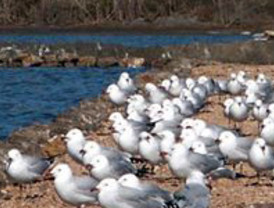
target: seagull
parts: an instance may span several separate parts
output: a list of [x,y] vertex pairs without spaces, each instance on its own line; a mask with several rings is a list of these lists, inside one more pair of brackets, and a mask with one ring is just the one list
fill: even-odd
[[63,163],[61,163],[57,165],[51,170],[51,173],[54,177],[54,186],[58,195],[63,201],[67,203],[75,206],[80,207],[83,205],[88,205],[97,203],[97,192],[91,192],[90,190],[94,188],[98,185],[98,181],[95,179],[89,176],[74,176],[70,168],[67,164]]
[[148,98],[151,103],[156,103],[161,104],[163,100],[167,98],[167,96],[168,96],[166,92],[159,88],[155,85],[151,83],[147,83],[145,86],[145,89],[149,96]]
[[122,72],[117,83],[118,87],[124,92],[129,95],[130,95],[136,92],[137,89],[135,85],[134,84],[133,80],[132,80],[127,72],[123,72],[123,74]]
[[260,138],[256,138],[258,139],[255,139],[249,152],[249,162],[254,169],[258,172],[268,170],[273,170],[274,168],[274,153],[272,147],[268,146],[264,139]]
[[240,137],[236,136],[233,132],[229,131],[226,131],[222,132],[218,139],[215,141],[219,144],[219,148],[222,154],[230,160],[231,162],[236,163],[243,161],[248,161],[248,154],[252,144],[252,140],[244,137]]
[[119,146],[120,149],[134,155],[138,154],[139,132],[139,131],[132,128],[129,123],[124,123],[117,135],[116,141]]
[[83,164],[82,156],[80,152],[84,147],[85,143],[86,143],[86,139],[83,133],[80,129],[75,128],[70,130],[69,131],[65,136],[65,141],[67,149],[68,154],[77,162],[81,164]]
[[238,95],[239,94],[243,91],[243,87],[241,83],[238,81],[237,76],[235,73],[232,73],[230,76],[230,78],[227,83],[227,90],[230,94],[234,95]]
[[137,189],[132,188],[120,185],[118,181],[112,178],[108,178],[103,180],[102,180],[96,188],[99,192],[98,197],[98,199],[102,207],[107,208],[162,208],[164,204],[148,196],[143,192]]
[[14,182],[21,183],[29,183],[34,182],[38,180],[41,180],[43,175],[53,162],[53,160],[49,158],[44,158],[38,157],[22,154],[21,153],[18,149],[12,149],[8,151],[7,156],[7,161],[3,161],[6,165],[5,170],[8,175]]
[[160,141],[156,138],[147,132],[142,132],[139,136],[140,140],[139,145],[139,152],[142,158],[143,158],[149,161],[150,164],[156,165],[163,162],[163,159],[160,154]]
[[137,174],[137,170],[134,168],[132,164],[128,162],[128,160],[108,159],[106,156],[102,155],[96,155],[86,167],[89,171],[92,176],[98,180],[102,180],[109,177],[115,178],[117,179],[123,175],[127,173],[130,173]]
[[265,140],[268,145],[273,146],[274,146],[274,121],[270,118],[266,118],[265,120],[264,118],[262,125],[261,124],[261,129],[260,136]]
[[259,99],[255,101],[255,104],[253,108],[253,112],[252,113],[254,118],[259,122],[265,119],[268,115],[268,105],[263,103],[262,100]]
[[168,91],[172,96],[177,97],[180,95],[182,88],[186,87],[185,86],[185,84],[182,80],[181,81],[177,75],[172,75],[170,78],[170,86],[168,90]]
[[193,171],[199,171],[206,175],[207,174],[208,174],[212,171],[222,166],[222,163],[216,157],[208,155],[204,155],[191,152],[191,151],[182,144],[178,143],[180,144],[175,144],[172,151],[170,157],[169,155],[168,163],[169,167],[174,174],[175,175],[180,178],[186,178],[190,176]]
[[[230,118],[236,122],[241,122],[246,120],[249,114],[249,108],[246,104],[242,97],[235,97],[235,101],[230,105],[229,110],[229,118]],[[235,124],[236,126],[236,123]]]
[[110,84],[112,85],[109,85],[106,91],[112,103],[114,103],[116,105],[121,105],[126,103],[127,99],[127,94],[119,88],[119,86],[115,84]]

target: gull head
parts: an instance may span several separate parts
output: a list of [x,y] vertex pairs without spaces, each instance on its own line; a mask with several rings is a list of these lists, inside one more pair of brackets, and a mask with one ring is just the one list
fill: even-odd
[[266,143],[264,139],[262,138],[257,138],[254,142],[254,144],[255,146],[260,148],[262,151],[263,153],[265,151],[266,147]]
[[102,155],[96,155],[91,161],[88,165],[87,169],[88,167],[89,171],[93,172],[91,171],[93,170],[102,170],[109,166],[109,161],[106,156]]
[[145,89],[147,92],[151,92],[157,90],[157,88],[154,84],[150,83],[148,83],[145,85]]
[[229,98],[225,100],[224,103],[224,107],[228,107],[227,108],[231,106],[234,102],[235,101],[231,98]]
[[14,148],[14,149],[9,150],[7,156],[8,154],[8,159],[11,161],[17,160],[21,158],[22,158],[22,156],[19,150]]
[[201,84],[205,84],[209,79],[205,76],[200,76],[198,79],[198,83]]
[[75,129],[71,129],[65,136],[65,142],[72,142],[70,141],[80,142],[85,140],[85,138],[82,131],[80,129],[74,128]]
[[113,93],[121,90],[119,88],[116,84],[112,84],[110,85],[109,85],[106,91],[107,94]]
[[87,141],[85,144],[84,148],[83,149],[86,153],[93,154],[95,155],[99,153],[101,149],[101,147],[97,142],[93,141]]
[[216,143],[225,144],[236,142],[236,136],[230,131],[223,131],[220,135],[218,139],[217,137],[216,141],[215,139]]
[[123,72],[122,74],[121,72],[120,79],[126,79],[124,80],[130,79],[130,77],[128,73],[127,72]]
[[103,179],[96,187],[96,188],[99,192],[104,191],[113,191],[118,189],[119,185],[117,180],[113,178],[105,178],[107,179]]
[[235,73],[231,73],[230,76],[230,77],[232,80],[236,80],[237,76]]
[[160,85],[161,87],[167,91],[168,91],[171,85],[171,84],[170,80],[166,79],[162,81]]
[[187,87],[187,88],[191,90],[196,84],[195,80],[191,78],[187,78],[185,82]]
[[131,173],[127,174],[126,174],[120,177],[118,181],[120,184],[127,187],[136,188],[139,186],[140,182],[138,177],[133,174],[129,174]]
[[170,79],[172,82],[176,82],[179,81],[179,77],[178,76],[173,74],[170,78]]
[[190,150],[195,153],[203,154],[207,154],[207,152],[206,147],[204,143],[200,141],[194,141],[189,150]]
[[180,125],[183,129],[193,128],[194,126],[194,119],[190,118],[187,118],[183,120]]
[[108,119],[108,120],[113,122],[118,121],[124,119],[123,115],[119,112],[115,112],[111,113],[111,114]]
[[205,129],[207,124],[206,123],[204,120],[199,119],[195,119],[193,123],[195,125],[193,126],[195,131],[198,133],[199,133],[204,129]]
[[54,176],[55,179],[64,179],[68,177],[72,176],[72,172],[71,169],[68,164],[62,163],[61,163],[57,165],[49,172]]
[[255,101],[255,106],[258,108],[260,108],[263,104],[262,100],[259,99]]

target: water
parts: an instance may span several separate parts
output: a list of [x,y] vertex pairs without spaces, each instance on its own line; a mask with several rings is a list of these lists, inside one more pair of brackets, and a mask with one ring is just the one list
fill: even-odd
[[[36,123],[46,123],[50,121],[60,113],[72,106],[77,105],[80,100],[98,96],[106,86],[117,79],[122,70],[119,68],[104,69],[94,68],[73,68],[69,69],[57,68],[34,68],[30,69],[19,69],[15,70],[9,69],[0,69],[0,140],[6,137],[13,131],[19,128]],[[104,44],[113,44],[134,47],[143,47],[160,46],[190,44],[195,42],[210,43],[228,43],[251,40],[252,36],[235,34],[215,34],[211,33],[197,34],[131,34],[124,33],[114,34],[96,33],[98,34],[76,33],[69,32],[63,33],[50,33],[46,34],[40,33],[16,33],[6,32],[0,34],[0,43],[19,44],[27,44],[31,43],[40,44],[73,43],[94,43],[99,41]],[[145,69],[139,70],[127,69],[133,75]]]
[[12,34],[0,34],[0,43],[21,44],[26,44],[30,43],[35,44],[46,44],[69,43],[93,43],[100,42],[104,44],[112,44],[125,46],[130,47],[144,48],[149,47],[164,46],[188,44],[197,43],[227,43],[247,41],[252,39],[252,35],[230,34],[213,34],[209,33],[201,34],[193,34],[171,35],[151,35],[147,34],[137,35],[110,35],[102,34],[98,35],[94,34],[81,34],[66,33],[62,34],[58,33],[43,35],[45,34]]
[[80,100],[98,96],[107,85],[117,80],[122,71],[127,71],[133,76],[139,72],[144,71],[144,68],[136,69],[129,69],[113,68],[109,69],[89,68],[72,68],[68,69],[56,68],[34,68],[30,69],[0,69],[0,140],[6,137],[14,130],[35,123],[47,123],[59,114],[70,107],[78,104]]

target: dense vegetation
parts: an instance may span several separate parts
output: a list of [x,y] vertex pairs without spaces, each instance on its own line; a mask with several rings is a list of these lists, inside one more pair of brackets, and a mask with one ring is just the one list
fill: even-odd
[[137,19],[149,22],[152,22],[159,18],[172,16],[175,17],[181,17],[187,19],[194,19],[198,21],[210,22],[224,25],[241,24],[254,21],[254,17],[258,20],[264,19],[272,19],[274,15],[274,0],[0,0],[0,25],[23,25],[27,24],[44,25],[64,25],[87,24],[98,24],[115,21],[121,23],[129,23]]

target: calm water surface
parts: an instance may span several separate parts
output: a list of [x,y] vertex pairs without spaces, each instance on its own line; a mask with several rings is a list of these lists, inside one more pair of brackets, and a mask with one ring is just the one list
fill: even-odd
[[252,39],[252,35],[228,34],[210,34],[206,33],[202,34],[194,34],[172,35],[151,35],[147,34],[137,35],[125,35],[127,34],[120,35],[92,34],[94,35],[86,34],[73,34],[69,33],[59,34],[29,34],[14,34],[0,34],[0,43],[23,44],[31,43],[40,44],[74,43],[93,43],[100,42],[103,44],[112,44],[125,46],[130,47],[136,47],[140,48],[161,46],[180,45],[184,44],[201,43],[227,43],[247,41]]
[[50,121],[60,113],[64,111],[70,107],[78,104],[80,100],[98,96],[107,85],[117,80],[122,71],[127,71],[133,76],[139,72],[144,71],[144,68],[136,69],[129,69],[113,68],[109,69],[91,68],[73,68],[69,69],[55,68],[34,68],[30,69],[0,69],[0,139],[4,138],[14,130],[34,123],[46,123]]

